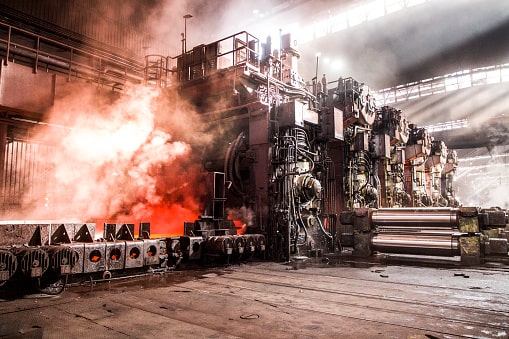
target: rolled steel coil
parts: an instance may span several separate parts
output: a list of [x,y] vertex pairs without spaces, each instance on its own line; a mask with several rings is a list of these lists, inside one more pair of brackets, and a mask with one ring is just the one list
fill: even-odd
[[246,243],[245,248],[245,253],[254,253],[256,250],[256,241],[255,237],[251,234],[245,234],[240,236],[243,237]]
[[265,250],[266,246],[266,240],[264,235],[260,234],[252,234],[251,236],[255,239],[256,249],[256,250],[261,252]]
[[243,254],[245,249],[246,243],[245,239],[241,236],[236,235],[232,236],[233,243],[233,247],[235,253],[236,252],[238,254]]

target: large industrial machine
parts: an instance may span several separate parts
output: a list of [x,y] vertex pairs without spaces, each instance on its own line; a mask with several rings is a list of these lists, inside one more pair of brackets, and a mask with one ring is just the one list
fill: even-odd
[[[376,105],[375,94],[367,85],[349,77],[339,77],[332,80],[317,75],[307,83],[300,77],[298,69],[299,52],[291,35],[282,35],[280,47],[273,50],[270,39],[263,43],[247,32],[241,32],[209,44],[197,46],[175,58],[152,55],[146,57],[145,82],[168,94],[176,91],[196,112],[208,130],[214,131],[215,139],[208,144],[192,143],[193,153],[202,155],[201,161],[207,179],[197,185],[207,186],[202,215],[195,220],[184,220],[184,233],[181,237],[151,239],[149,224],[140,225],[138,237],[134,236],[134,224],[105,224],[103,238],[95,240],[93,225],[89,223],[32,225],[29,232],[26,224],[8,224],[14,232],[28,232],[26,236],[5,242],[0,254],[0,281],[5,282],[21,276],[38,279],[42,290],[62,288],[61,277],[66,275],[101,274],[107,279],[114,272],[135,269],[167,268],[185,262],[207,259],[216,260],[242,260],[256,255],[271,260],[288,262],[295,257],[318,257],[332,254],[368,257],[375,253],[457,257],[462,264],[475,265],[491,259],[505,259],[508,255],[507,212],[499,208],[464,207],[456,200],[453,181],[458,161],[455,151],[447,148],[445,141],[433,139],[425,129],[409,123],[403,112],[393,107]],[[244,225],[242,235],[233,224],[232,215]]]
[[298,71],[299,52],[290,34],[282,36],[280,48],[272,49],[270,38],[264,44],[245,31],[210,44],[198,46],[178,57],[169,89],[176,88],[200,113],[209,128],[222,127],[215,144],[208,147],[204,161],[206,171],[224,172],[228,186],[225,205],[230,209],[245,209],[251,211],[249,220],[245,220],[248,232],[267,235],[267,255],[274,260],[288,260],[297,255],[311,256],[341,251],[350,246],[357,255],[368,256],[375,251],[414,254],[460,256],[463,262],[480,263],[485,254],[507,255],[506,212],[497,208],[487,209],[461,207],[455,196],[453,181],[458,161],[455,151],[447,148],[445,141],[433,139],[426,129],[410,123],[402,111],[387,106],[377,107],[374,92],[366,85],[352,78],[339,77],[331,81],[317,74],[310,82],[304,82]]

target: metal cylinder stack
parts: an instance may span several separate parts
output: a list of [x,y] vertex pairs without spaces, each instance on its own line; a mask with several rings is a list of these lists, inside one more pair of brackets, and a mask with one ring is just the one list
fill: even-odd
[[379,209],[372,212],[371,220],[376,232],[372,239],[372,245],[374,250],[382,252],[425,255],[455,256],[460,254],[460,248],[458,240],[459,234],[459,210],[451,208],[392,208],[390,209]]

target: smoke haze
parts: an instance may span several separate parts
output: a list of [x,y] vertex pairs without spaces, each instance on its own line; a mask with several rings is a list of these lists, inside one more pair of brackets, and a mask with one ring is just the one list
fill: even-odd
[[[67,127],[59,129],[60,133],[46,133],[38,137],[55,146],[55,151],[40,160],[48,170],[45,190],[31,194],[22,209],[23,219],[48,219],[88,221],[130,222],[151,221],[153,233],[170,234],[182,234],[183,221],[194,221],[200,214],[200,198],[203,188],[196,184],[202,175],[196,155],[188,141],[183,139],[185,135],[199,136],[207,143],[207,135],[200,133],[199,119],[184,104],[174,103],[170,108],[163,104],[167,99],[158,89],[144,86],[128,87],[120,96],[102,93],[95,88],[77,86],[74,90],[56,102],[50,114],[49,123]],[[157,115],[166,117],[158,122]]]
[[[196,114],[182,103],[174,92],[162,97],[156,89],[137,87],[126,89],[121,97],[97,94],[97,90],[69,84],[68,93],[56,100],[49,122],[69,127],[63,135],[44,135],[53,143],[61,144],[56,153],[44,161],[50,168],[47,186],[51,188],[25,203],[26,216],[32,218],[73,218],[81,220],[95,218],[173,220],[175,215],[184,216],[178,220],[194,220],[199,213],[199,204],[195,198],[200,195],[200,187],[191,183],[199,182],[198,162],[191,145],[208,142],[210,137],[201,126],[196,126]],[[301,56],[299,70],[306,81],[314,76],[316,53],[320,52],[319,74],[326,73],[330,82],[340,76],[351,76],[375,89],[460,70],[464,67],[489,66],[507,58],[508,39],[493,39],[507,30],[508,2],[492,0],[460,0],[451,2],[428,1],[424,4],[364,24],[299,45]],[[238,0],[217,1],[205,0],[171,1],[167,0],[126,0],[121,2],[89,1],[68,1],[56,6],[54,0],[40,0],[50,17],[41,18],[67,28],[133,53],[138,57],[153,53],[174,57],[182,52],[182,33],[186,31],[187,49],[245,30],[264,40],[267,34],[319,32],[319,22],[362,2],[356,1],[264,0],[258,1]],[[483,86],[409,103],[400,107],[411,121],[421,125],[473,117],[476,125],[483,126],[487,118],[495,119],[508,108],[506,87]],[[0,0],[13,6],[22,6],[23,2]],[[193,15],[187,21],[182,17],[187,14]],[[333,64],[344,66],[333,70]]]

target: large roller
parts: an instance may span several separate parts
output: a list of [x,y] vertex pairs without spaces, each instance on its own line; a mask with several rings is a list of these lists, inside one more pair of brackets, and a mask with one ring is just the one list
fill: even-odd
[[381,226],[377,228],[377,232],[385,234],[399,234],[422,235],[450,235],[459,233],[459,229],[440,227],[442,228],[432,227],[427,227],[405,226]]
[[0,249],[0,286],[12,277],[16,271],[18,266],[17,259],[13,253],[7,249]]
[[425,255],[454,256],[460,254],[458,239],[452,235],[434,236],[425,236],[421,235],[417,236],[406,234],[377,234],[372,239],[373,250],[386,253],[410,254]]
[[372,222],[374,226],[395,226],[416,227],[420,228],[424,227],[439,228],[457,228],[459,213],[458,209],[448,208],[391,208],[389,209],[380,209],[372,211]]

